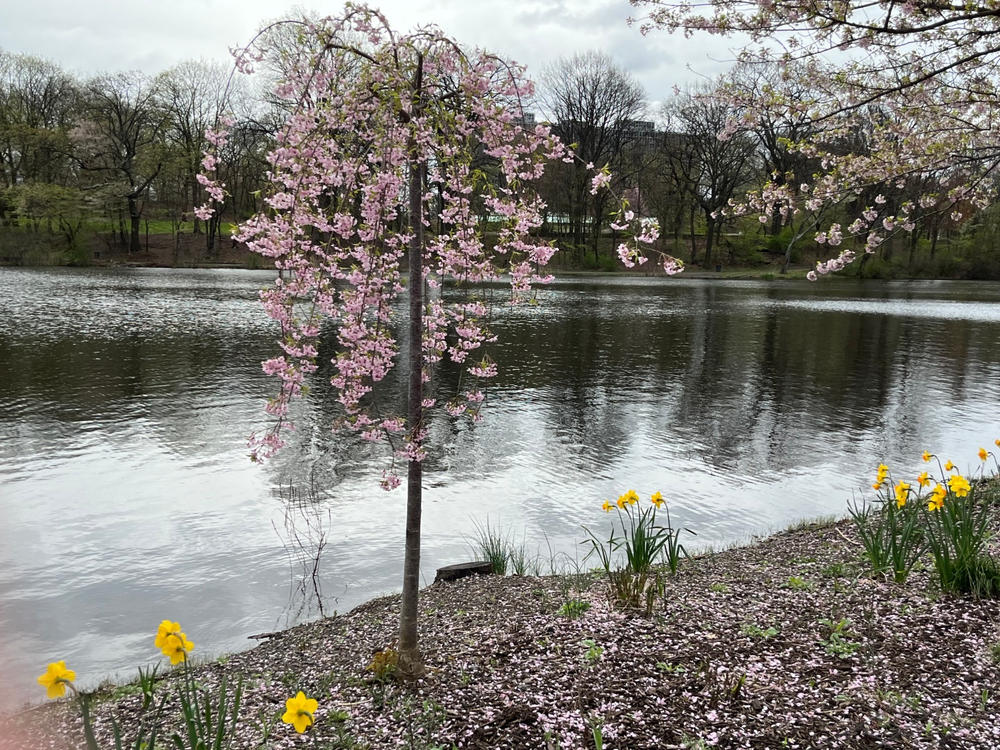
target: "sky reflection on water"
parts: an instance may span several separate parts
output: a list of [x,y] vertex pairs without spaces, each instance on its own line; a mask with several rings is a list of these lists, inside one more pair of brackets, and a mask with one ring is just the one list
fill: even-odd
[[[248,647],[247,635],[285,625],[299,612],[315,614],[314,602],[296,601],[297,569],[290,569],[285,522],[289,492],[316,499],[294,514],[323,523],[328,539],[320,573],[328,608],[342,610],[399,586],[404,492],[382,493],[375,483],[385,463],[330,435],[334,401],[325,393],[303,406],[295,440],[278,459],[259,467],[246,460],[245,436],[264,425],[261,404],[272,390],[258,363],[272,354],[275,332],[254,300],[272,273],[223,271],[0,269],[0,514],[0,627],[4,630],[2,706],[37,697],[33,679],[51,659],[66,659],[87,685],[155,659],[151,636],[162,618],[180,620],[202,654]],[[583,559],[581,524],[606,529],[600,502],[632,486],[644,495],[662,489],[675,522],[697,531],[693,546],[728,544],[808,516],[844,513],[846,502],[882,459],[906,471],[918,470],[920,452],[927,447],[971,468],[977,448],[1000,436],[1000,285],[972,283],[719,282],[651,278],[586,278],[562,280],[543,293],[541,305],[510,309],[494,327],[500,338],[492,353],[500,368],[483,424],[475,428],[439,415],[431,427],[438,445],[427,466],[423,572],[428,583],[436,567],[470,557],[468,540],[487,518],[537,552],[544,571],[555,553],[562,564]]]

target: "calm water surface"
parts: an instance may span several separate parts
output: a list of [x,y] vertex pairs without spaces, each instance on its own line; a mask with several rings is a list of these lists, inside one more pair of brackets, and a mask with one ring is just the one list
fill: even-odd
[[[329,434],[334,402],[323,394],[303,407],[300,428],[284,454],[262,467],[246,460],[245,436],[265,423],[261,405],[272,389],[258,362],[273,355],[276,332],[254,301],[273,273],[236,271],[0,269],[0,675],[0,706],[42,697],[33,680],[49,660],[66,659],[86,686],[156,660],[152,636],[161,618],[179,619],[202,655],[246,648],[247,636],[320,614],[307,559],[323,543],[318,579],[326,613],[399,588],[404,492],[383,493],[375,485],[383,464]],[[581,524],[605,528],[600,502],[633,486],[643,494],[662,489],[677,521],[697,532],[696,545],[741,541],[799,518],[845,511],[845,502],[881,461],[914,470],[925,447],[971,467],[977,448],[1000,436],[1000,285],[979,283],[817,284],[588,277],[559,282],[543,293],[540,306],[521,306],[504,314],[494,355],[501,369],[483,423],[474,429],[446,418],[433,423],[437,445],[426,475],[423,572],[429,583],[436,567],[470,557],[467,540],[484,521],[510,529],[549,566],[550,549],[563,560],[581,556]]]

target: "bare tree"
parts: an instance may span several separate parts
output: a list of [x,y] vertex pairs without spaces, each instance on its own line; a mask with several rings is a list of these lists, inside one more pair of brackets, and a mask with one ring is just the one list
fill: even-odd
[[[229,67],[203,61],[185,61],[159,75],[156,82],[157,97],[159,105],[169,117],[166,129],[167,139],[177,150],[183,165],[185,183],[189,193],[188,208],[192,209],[203,201],[201,187],[196,180],[205,143],[204,135],[207,128],[214,125],[223,108],[229,73]],[[194,216],[194,233],[200,233],[199,220]]]
[[687,170],[684,175],[704,216],[706,227],[704,265],[711,265],[713,250],[720,238],[723,225],[721,211],[726,208],[733,197],[759,174],[757,167],[757,142],[745,133],[737,133],[729,137],[721,137],[734,114],[732,106],[721,99],[711,96],[708,87],[692,92],[679,94],[674,100],[664,105],[663,112],[669,130],[674,132],[679,154],[683,159],[676,164],[677,168]]
[[84,119],[73,132],[74,154],[82,169],[99,176],[105,186],[115,186],[120,197],[125,203],[130,223],[127,245],[130,254],[140,250],[140,220],[148,188],[163,166],[161,155],[157,151],[168,119],[158,103],[154,82],[139,72],[99,75],[87,83],[82,93],[81,109]]
[[549,185],[563,185],[561,192],[548,196],[553,206],[559,206],[568,212],[574,249],[580,252],[584,243],[584,229],[589,218],[593,252],[597,258],[597,243],[607,195],[604,191],[591,197],[589,187],[593,172],[586,165],[613,166],[621,163],[630,144],[634,143],[638,134],[634,124],[645,112],[645,93],[634,77],[616,64],[607,54],[591,51],[558,60],[542,73],[541,101],[553,123],[553,130],[566,144],[571,144],[579,160],[557,174],[562,178]]

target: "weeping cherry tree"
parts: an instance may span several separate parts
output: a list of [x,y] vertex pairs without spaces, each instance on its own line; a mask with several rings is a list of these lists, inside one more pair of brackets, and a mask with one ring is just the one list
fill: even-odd
[[[433,27],[398,36],[378,11],[350,5],[340,18],[290,22],[298,33],[281,35],[279,96],[290,112],[270,158],[268,208],[241,225],[236,238],[272,261],[283,274],[261,296],[268,315],[281,325],[280,354],[264,363],[264,371],[280,380],[280,389],[266,408],[273,419],[265,433],[251,437],[252,459],[271,457],[283,444],[282,432],[291,426],[290,403],[307,391],[307,379],[317,368],[320,327],[325,321],[336,324],[337,346],[331,380],[343,414],[333,427],[388,446],[392,460],[381,481],[386,490],[401,484],[396,464],[406,464],[407,501],[403,583],[398,650],[400,673],[411,677],[422,672],[417,633],[422,479],[429,411],[444,408],[451,416],[477,419],[485,399],[484,383],[498,372],[483,346],[496,339],[488,327],[484,283],[509,278],[513,302],[545,277],[540,273],[555,249],[532,236],[542,221],[543,205],[533,189],[547,162],[567,155],[547,126],[524,128],[520,102],[532,91],[520,68],[481,52],[467,52]],[[400,363],[408,375],[407,413],[395,413],[374,396],[379,384]],[[268,55],[266,32],[238,54],[237,66],[246,72]],[[214,177],[215,156],[208,150],[201,179],[214,203],[223,200],[225,186]],[[436,378],[437,364],[446,358],[458,368],[460,377]],[[468,292],[458,295],[426,294],[446,282]],[[227,137],[224,126],[208,134],[214,149],[223,146]],[[396,299],[406,295],[407,320],[397,320]],[[212,212],[211,203],[198,209],[203,218]],[[490,235],[486,236],[482,215],[488,216]]]

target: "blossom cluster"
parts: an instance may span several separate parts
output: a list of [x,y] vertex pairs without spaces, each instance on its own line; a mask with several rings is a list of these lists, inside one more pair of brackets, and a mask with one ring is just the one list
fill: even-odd
[[[997,62],[994,4],[905,2],[831,3],[818,0],[672,2],[668,0],[630,0],[646,14],[639,19],[641,30],[739,35],[748,41],[738,58],[753,68],[773,66],[780,72],[778,83],[757,88],[734,76],[714,92],[734,113],[718,137],[725,139],[778,121],[787,153],[802,156],[808,165],[801,175],[781,173],[721,213],[732,216],[756,214],[764,225],[777,215],[785,222],[815,228],[814,241],[838,253],[818,264],[809,279],[840,270],[861,255],[876,253],[895,233],[915,233],[918,224],[956,226],[991,203],[996,191],[992,173],[999,146],[996,123],[997,87],[987,83]],[[823,217],[828,209],[852,214],[846,227]],[[795,135],[783,125],[795,122]]]

